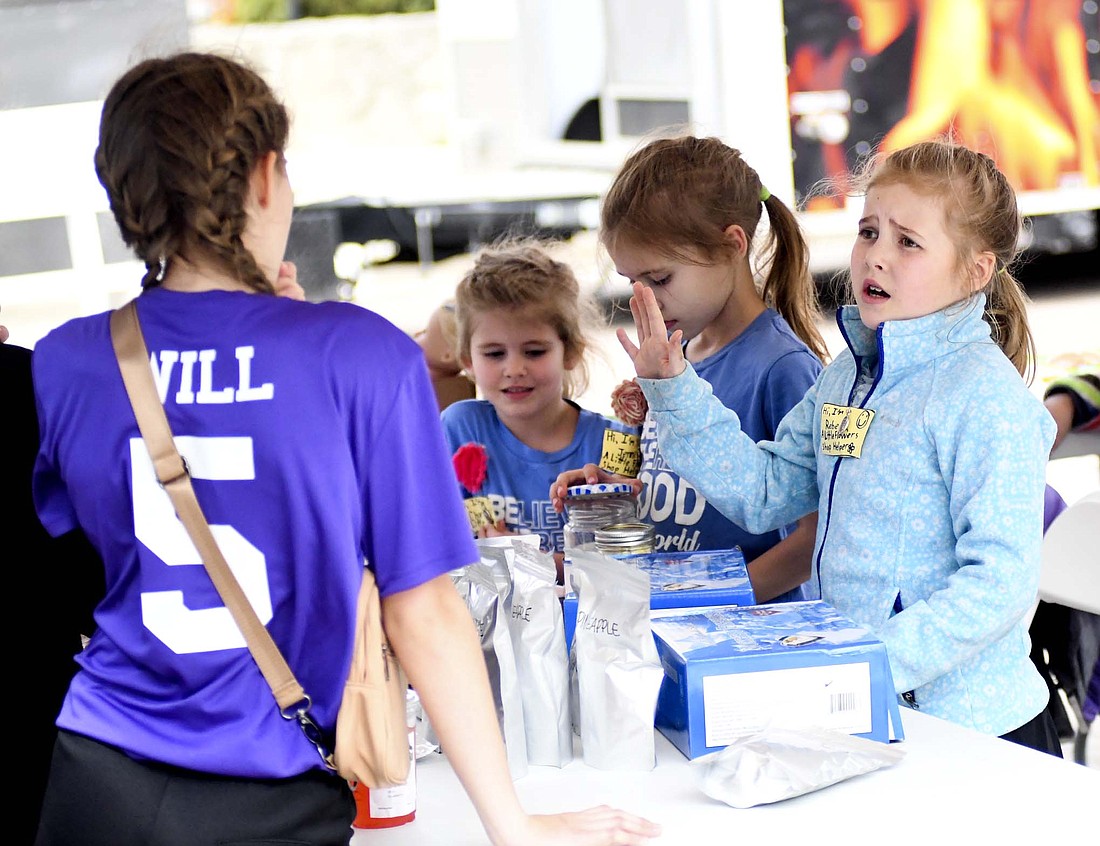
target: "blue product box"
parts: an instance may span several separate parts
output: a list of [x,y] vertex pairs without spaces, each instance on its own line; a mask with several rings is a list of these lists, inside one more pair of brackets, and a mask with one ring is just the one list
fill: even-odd
[[770,726],[827,728],[883,742],[904,738],[885,645],[868,631],[820,600],[742,607],[731,606],[652,611],[652,626],[665,677],[659,694],[655,720],[656,727],[690,760],[725,747],[738,735]]
[[[755,598],[743,554],[739,548],[724,550],[648,553],[612,556],[649,573],[651,589],[651,609],[680,608],[719,605],[755,605]],[[571,646],[576,623],[578,601],[576,593],[570,592],[563,599],[563,612],[567,649]]]

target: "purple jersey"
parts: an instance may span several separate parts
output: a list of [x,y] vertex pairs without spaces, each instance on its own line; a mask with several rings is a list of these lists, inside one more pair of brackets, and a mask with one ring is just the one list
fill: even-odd
[[[158,388],[179,449],[191,469],[195,491],[226,560],[312,701],[315,721],[332,731],[350,661],[356,599],[364,560],[371,564],[383,596],[410,588],[476,559],[464,507],[457,492],[422,351],[408,336],[374,313],[346,303],[307,303],[241,292],[180,293],[153,287],[138,299],[138,311]],[[124,389],[109,335],[108,313],[70,321],[40,340],[32,356],[42,441],[34,478],[35,506],[52,535],[82,526],[106,562],[107,593],[96,612],[97,629],[79,665],[57,725],[122,748],[131,755],[207,772],[244,777],[288,777],[322,765],[295,723],[281,718],[274,698],[154,474]]]

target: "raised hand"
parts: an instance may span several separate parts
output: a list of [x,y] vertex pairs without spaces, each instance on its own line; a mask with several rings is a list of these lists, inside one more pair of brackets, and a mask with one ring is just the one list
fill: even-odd
[[662,315],[652,290],[636,281],[632,287],[633,293],[629,302],[638,336],[637,346],[632,342],[624,329],[617,329],[617,337],[634,364],[638,377],[653,379],[670,378],[678,375],[686,368],[682,348],[683,332],[678,329],[668,335]]

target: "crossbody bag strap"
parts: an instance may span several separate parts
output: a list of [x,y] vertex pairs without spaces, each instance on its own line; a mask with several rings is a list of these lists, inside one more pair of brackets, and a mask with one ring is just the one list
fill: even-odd
[[159,482],[169,495],[178,516],[190,536],[215,587],[242,633],[255,660],[272,691],[282,714],[287,719],[297,719],[310,740],[326,759],[320,731],[308,715],[310,699],[291,671],[283,655],[258,617],[224,558],[196,498],[187,464],[176,448],[169,425],[152,377],[149,355],[138,321],[135,302],[131,301],[110,314],[110,333],[124,383]]

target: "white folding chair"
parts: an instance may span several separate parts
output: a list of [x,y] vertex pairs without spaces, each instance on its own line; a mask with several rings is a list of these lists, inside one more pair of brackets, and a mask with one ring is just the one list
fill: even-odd
[[[1100,616],[1100,489],[1076,501],[1054,519],[1043,536],[1042,557],[1038,600]],[[1077,724],[1074,741],[1074,757],[1077,762],[1085,764],[1085,748],[1089,727],[1082,717],[1080,703],[1066,690],[1067,698]]]
[[1100,489],[1076,501],[1052,521],[1043,538],[1039,599],[1100,615]]

